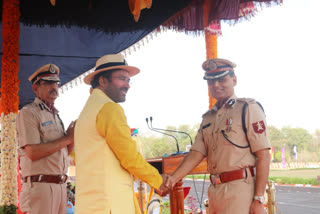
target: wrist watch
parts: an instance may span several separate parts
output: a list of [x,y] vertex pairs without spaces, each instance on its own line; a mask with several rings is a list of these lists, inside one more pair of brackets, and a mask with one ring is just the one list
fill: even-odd
[[265,197],[263,196],[254,196],[254,200],[256,200],[263,204],[265,200]]

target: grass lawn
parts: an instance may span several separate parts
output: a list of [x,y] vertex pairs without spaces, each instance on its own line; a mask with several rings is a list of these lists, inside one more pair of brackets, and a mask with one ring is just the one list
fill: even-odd
[[320,169],[292,169],[290,170],[270,170],[269,177],[287,177],[304,178],[317,178],[317,176],[320,176]]

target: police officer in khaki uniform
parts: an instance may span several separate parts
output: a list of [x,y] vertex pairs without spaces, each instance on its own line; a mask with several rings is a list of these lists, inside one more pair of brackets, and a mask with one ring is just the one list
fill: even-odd
[[265,188],[268,178],[270,157],[269,154],[270,145],[267,133],[265,115],[259,104],[254,99],[237,98],[234,92],[234,87],[237,83],[237,78],[234,73],[235,64],[225,59],[209,59],[203,63],[203,68],[206,72],[204,78],[207,81],[210,93],[217,101],[213,108],[203,115],[203,119],[190,152],[184,159],[177,169],[169,178],[166,183],[167,187],[171,188],[189,172],[205,157],[207,157],[208,165],[208,171],[210,175],[211,184],[208,190],[209,204],[209,214],[251,214],[264,213],[264,209],[263,205]]
[[47,64],[38,69],[36,72],[29,77],[33,90],[36,95],[34,102],[25,106],[19,113],[17,117],[17,139],[19,147],[20,166],[23,179],[22,189],[20,195],[20,208],[23,213],[32,214],[38,214],[42,213],[51,214],[65,214],[67,202],[66,186],[68,162],[68,154],[73,150],[73,135],[74,123],[72,122],[66,132],[61,119],[59,118],[58,111],[54,106],[54,102],[58,95],[58,87],[60,83],[59,74],[59,68],[53,64]]

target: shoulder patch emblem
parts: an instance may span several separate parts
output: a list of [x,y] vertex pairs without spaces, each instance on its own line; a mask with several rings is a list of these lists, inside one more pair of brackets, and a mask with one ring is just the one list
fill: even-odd
[[259,133],[263,133],[265,130],[265,126],[264,121],[259,121],[255,123],[252,123],[253,127],[255,132],[261,134]]

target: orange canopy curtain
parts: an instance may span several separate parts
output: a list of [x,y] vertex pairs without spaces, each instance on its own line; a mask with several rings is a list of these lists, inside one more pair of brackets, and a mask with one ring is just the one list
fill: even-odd
[[140,15],[141,10],[145,9],[146,8],[151,8],[152,2],[152,0],[128,0],[129,7],[131,12],[134,17],[134,19],[137,23],[138,22]]

